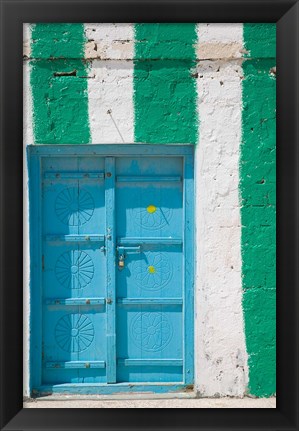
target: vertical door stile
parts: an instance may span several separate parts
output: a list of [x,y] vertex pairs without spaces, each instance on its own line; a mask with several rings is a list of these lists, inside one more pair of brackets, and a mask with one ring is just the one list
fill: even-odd
[[184,368],[185,384],[192,384],[194,381],[194,368],[193,364],[194,360],[194,328],[193,324],[194,314],[194,263],[194,247],[191,246],[194,244],[194,219],[193,200],[194,194],[193,171],[193,157],[185,154],[184,161],[184,208],[184,220],[183,245],[184,263],[183,267],[184,281],[184,298],[183,302],[184,324]]
[[[77,197],[79,203],[80,197],[80,180],[78,177],[77,184]],[[81,316],[81,307],[79,304],[77,307],[77,312],[78,316]],[[80,374],[79,369],[76,370],[77,374],[77,382],[80,383]],[[80,223],[78,223],[76,231],[77,235],[81,234],[80,233]],[[78,242],[76,247],[78,255],[79,257],[80,249],[80,243]],[[76,358],[75,360],[79,361],[80,356],[79,349],[78,350],[76,353]],[[77,175],[79,172],[79,156],[77,159]]]
[[115,279],[115,208],[115,158],[111,157],[106,157],[105,162],[105,193],[106,215],[106,254],[107,276],[107,296],[106,300],[107,322],[107,383],[116,383],[116,302]]
[[31,156],[30,167],[30,241],[31,267],[31,281],[30,286],[31,306],[34,311],[30,313],[30,327],[31,335],[30,358],[31,365],[30,372],[30,387],[35,389],[41,385],[42,365],[43,356],[42,331],[42,313],[43,309],[42,302],[42,279],[43,263],[44,259],[43,255],[41,222],[42,218],[42,208],[41,204],[42,194],[41,171],[41,160],[37,155]]

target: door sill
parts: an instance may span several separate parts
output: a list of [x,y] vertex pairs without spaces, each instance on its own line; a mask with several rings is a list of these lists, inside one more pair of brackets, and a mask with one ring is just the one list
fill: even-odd
[[60,395],[85,396],[96,396],[106,397],[112,395],[114,400],[116,396],[130,396],[130,400],[133,395],[141,395],[146,397],[151,396],[163,395],[167,397],[171,395],[175,398],[190,397],[195,396],[193,385],[188,385],[181,383],[151,383],[153,384],[137,383],[93,384],[82,383],[76,384],[67,384],[45,385],[33,390],[32,395],[34,398],[39,397],[44,397],[48,400],[52,397],[56,397]]

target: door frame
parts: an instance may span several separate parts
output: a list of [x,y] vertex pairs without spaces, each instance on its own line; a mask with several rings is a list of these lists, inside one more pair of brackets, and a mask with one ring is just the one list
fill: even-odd
[[[194,378],[194,272],[195,265],[194,220],[194,145],[188,144],[92,144],[76,145],[28,145],[27,152],[29,187],[29,227],[30,249],[30,321],[29,388],[32,395],[55,393],[105,394],[139,392],[167,393],[183,390],[193,390]],[[176,156],[183,157],[183,221],[184,225],[183,236],[183,269],[184,279],[183,314],[184,336],[183,340],[184,356],[183,381],[178,383],[145,383],[79,384],[60,384],[43,386],[41,381],[42,373],[42,259],[42,162],[42,158],[53,157],[79,156],[126,157],[143,156]]]

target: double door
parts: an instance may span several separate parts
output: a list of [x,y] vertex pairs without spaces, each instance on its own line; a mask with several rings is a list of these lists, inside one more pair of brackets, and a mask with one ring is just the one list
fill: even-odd
[[50,156],[41,158],[41,231],[41,317],[41,385],[47,386],[64,385],[98,385],[166,383],[192,383],[193,369],[193,353],[192,254],[192,222],[188,213],[186,167],[186,157],[176,154],[167,156],[153,155],[77,155],[65,157]]

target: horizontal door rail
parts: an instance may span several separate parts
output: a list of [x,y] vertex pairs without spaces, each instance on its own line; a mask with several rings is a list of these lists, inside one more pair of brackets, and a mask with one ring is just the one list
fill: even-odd
[[183,155],[193,155],[195,145],[191,144],[171,144],[163,145],[161,150],[161,145],[144,144],[140,143],[116,145],[114,144],[94,144],[76,145],[75,150],[73,145],[65,145],[67,144],[55,145],[42,143],[38,145],[28,145],[27,150],[31,155],[35,154],[43,156],[52,156],[63,157],[66,155],[76,157],[80,155],[90,155],[94,156],[97,155],[106,157],[107,156],[114,156],[118,157],[123,156],[131,156],[136,155],[140,157],[158,156],[160,157],[172,155],[176,155],[180,157]]
[[104,172],[45,172],[44,174],[44,178],[47,179],[104,179],[105,176]]
[[117,361],[119,365],[128,366],[183,366],[183,360],[181,359],[127,359],[121,358]]
[[160,237],[127,237],[123,238],[118,238],[116,242],[120,245],[181,245],[182,243],[182,239],[178,238]]
[[82,369],[91,368],[104,368],[107,366],[106,365],[105,361],[75,361],[61,362],[63,361],[58,362],[54,361],[55,362],[46,362],[45,365],[46,368],[59,369]]
[[85,242],[83,243],[90,242],[104,242],[105,240],[105,235],[92,235],[94,234],[88,235],[83,234],[81,235],[75,235],[69,234],[71,235],[45,235],[45,240],[49,242]]
[[48,305],[68,305],[72,306],[73,305],[103,305],[106,303],[106,299],[101,297],[97,297],[99,298],[75,298],[55,299],[57,298],[50,299],[46,299],[45,302]]
[[159,305],[182,305],[183,303],[183,299],[181,298],[117,298],[117,302],[118,304],[129,305]]
[[181,176],[117,176],[116,179],[117,182],[167,182],[181,182],[182,180]]

